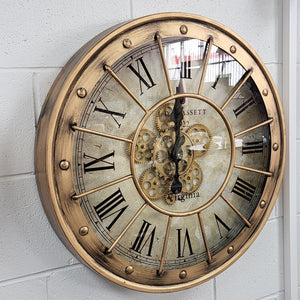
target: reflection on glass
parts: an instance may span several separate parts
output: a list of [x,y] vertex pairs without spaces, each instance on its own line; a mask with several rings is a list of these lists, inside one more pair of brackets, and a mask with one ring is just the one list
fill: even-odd
[[[189,79],[194,78],[193,73],[196,71],[200,71],[204,60],[206,41],[194,39],[182,39],[179,38],[170,40],[166,39],[167,43],[165,43],[164,48],[166,60],[168,66],[170,78],[172,80],[179,80],[180,78]],[[234,86],[245,72],[242,66],[230,55],[221,49],[213,45],[209,58],[209,60],[205,78],[205,82],[209,84],[212,88],[216,89],[217,85],[220,81],[227,86]]]

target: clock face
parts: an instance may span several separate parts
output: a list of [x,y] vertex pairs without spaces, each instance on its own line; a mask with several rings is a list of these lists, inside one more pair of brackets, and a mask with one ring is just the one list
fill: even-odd
[[[97,272],[122,285],[144,291],[174,291],[196,285],[216,275],[236,260],[249,246],[264,225],[276,199],[282,175],[285,151],[283,118],[276,91],[262,63],[241,39],[219,25],[206,19],[184,14],[162,14],[143,18],[123,26],[104,37],[98,37],[83,48],[67,66],[53,87],[41,117],[37,139],[36,161],[41,174],[37,179],[44,205],[63,240],[86,263]],[[49,148],[43,148],[41,133],[47,130]]]

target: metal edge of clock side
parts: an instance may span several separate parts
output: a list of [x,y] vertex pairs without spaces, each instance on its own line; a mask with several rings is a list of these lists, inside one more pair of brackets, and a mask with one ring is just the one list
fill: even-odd
[[[85,251],[78,242],[74,234],[65,220],[63,212],[59,204],[53,161],[55,144],[54,144],[57,132],[57,127],[67,99],[67,95],[76,81],[77,77],[93,55],[97,53],[118,36],[131,29],[141,26],[148,23],[159,22],[165,20],[185,20],[198,22],[214,28],[228,35],[249,52],[262,71],[272,90],[277,107],[279,118],[279,125],[282,129],[281,146],[281,169],[277,172],[279,173],[276,186],[273,192],[271,199],[276,198],[279,192],[280,186],[282,180],[285,161],[286,145],[286,138],[284,121],[282,109],[277,91],[268,71],[258,56],[247,43],[236,34],[222,25],[216,22],[206,18],[184,13],[164,13],[143,17],[129,22],[123,25],[117,25],[100,34],[93,39],[76,52],[62,70],[53,84],[48,94],[42,109],[37,128],[35,144],[35,165],[36,179],[40,197],[49,220],[52,226],[62,241],[71,252],[84,263],[93,269],[96,269],[92,262],[87,262]],[[240,250],[236,254],[220,267],[202,278],[201,281],[196,280],[181,284],[165,286],[157,286],[145,285],[128,281],[113,274],[103,268],[101,275],[122,286],[129,287],[136,290],[150,292],[168,292],[180,290],[195,286],[215,276],[223,271],[239,258],[253,242],[266,222],[271,212],[275,202],[272,200],[265,213],[257,229]]]

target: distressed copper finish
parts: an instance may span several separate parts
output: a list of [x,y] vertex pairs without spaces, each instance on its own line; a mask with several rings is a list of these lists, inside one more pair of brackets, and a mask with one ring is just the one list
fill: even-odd
[[[99,274],[122,286],[145,292],[172,292],[195,286],[210,279],[226,269],[246,251],[261,231],[271,212],[277,197],[282,179],[286,149],[286,136],[282,109],[275,86],[265,66],[248,44],[233,32],[222,25],[203,17],[182,13],[163,13],[144,17],[130,22],[124,25],[110,29],[96,37],[81,48],[70,60],[58,76],[49,93],[42,110],[37,128],[35,150],[35,166],[37,185],[44,208],[53,227],[66,246],[83,262]],[[203,79],[199,83],[199,94],[184,94],[183,96],[204,101],[215,108],[225,123],[230,137],[231,149],[231,162],[225,182],[218,192],[207,204],[191,211],[179,213],[164,210],[147,198],[140,186],[135,171],[133,154],[139,132],[150,115],[161,105],[183,95],[170,95],[148,110],[132,93],[111,69],[115,62],[130,51],[146,43],[154,41],[159,36],[158,42],[166,38],[182,36],[209,41],[208,54],[212,44],[228,52],[247,70],[254,70],[246,74],[251,77],[262,94],[268,116],[268,120],[237,133],[232,132],[231,126],[221,108],[201,95]],[[124,224],[124,228],[109,250],[89,225],[81,208],[80,201],[86,194],[76,195],[73,171],[73,146],[76,134],[79,130],[109,138],[127,142],[131,147],[130,165],[132,173],[97,189],[100,190],[121,181],[127,180],[134,183],[145,202],[128,224]],[[232,170],[240,167],[234,165],[235,149],[235,138],[255,129],[265,125],[270,127],[271,145],[279,145],[270,148],[270,162],[265,187],[260,201],[250,219],[244,221],[246,225],[229,246],[224,248],[215,255],[211,254],[207,240],[201,213],[205,208],[213,203],[222,193],[227,184]],[[77,126],[87,97],[81,87],[90,92],[99,79],[109,72],[117,82],[145,112],[145,116],[137,127],[133,140],[108,135]],[[155,270],[130,263],[116,254],[114,249],[144,209],[149,206],[168,216],[169,220],[159,270]],[[207,254],[207,260],[183,269],[163,270],[163,262],[167,253],[168,235],[172,217],[185,217],[197,214]],[[61,166],[61,160],[70,161],[70,167],[66,168]],[[208,57],[205,57],[204,72],[207,66]],[[232,210],[242,218],[236,209],[232,205]],[[225,107],[231,99],[227,99]]]

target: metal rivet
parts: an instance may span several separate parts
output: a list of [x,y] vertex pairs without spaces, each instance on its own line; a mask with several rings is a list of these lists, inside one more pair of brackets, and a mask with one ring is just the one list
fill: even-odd
[[228,247],[227,252],[229,254],[231,254],[234,250],[234,246],[232,245]]
[[235,52],[236,54],[236,49],[237,51],[236,46],[232,45],[230,48],[230,52],[234,54]]
[[67,160],[63,160],[59,163],[59,167],[63,170],[68,170],[70,166],[70,164]]
[[123,42],[123,47],[128,48],[130,48],[132,45],[132,43],[130,39],[124,39]]
[[263,89],[262,94],[265,96],[269,95],[268,94],[268,89]]
[[186,25],[181,25],[180,27],[180,31],[182,34],[186,34],[188,31],[188,29]]
[[179,274],[180,279],[185,279],[187,276],[187,272],[184,270],[182,270]]
[[78,88],[77,91],[77,96],[81,98],[85,98],[87,94],[87,90],[86,89],[81,87],[82,88]]
[[273,146],[273,150],[276,151],[279,149],[279,144],[278,143],[274,143]]
[[88,234],[89,230],[90,229],[86,226],[82,226],[79,230],[79,234],[82,236],[84,236]]
[[262,200],[260,203],[260,208],[264,208],[266,205],[266,201]]
[[135,271],[134,270],[133,266],[129,266],[131,265],[127,266],[125,269],[125,271],[127,274],[131,274]]

